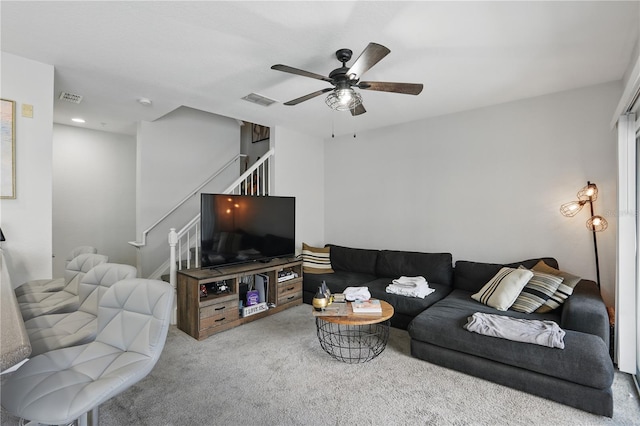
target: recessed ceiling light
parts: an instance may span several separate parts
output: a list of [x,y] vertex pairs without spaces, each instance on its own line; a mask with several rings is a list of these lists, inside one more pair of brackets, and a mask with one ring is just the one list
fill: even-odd
[[71,121],[78,123],[85,123],[85,120],[81,118],[72,118]]

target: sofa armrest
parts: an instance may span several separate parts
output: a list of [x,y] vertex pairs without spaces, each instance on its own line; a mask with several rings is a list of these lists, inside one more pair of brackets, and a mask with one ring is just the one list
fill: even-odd
[[561,328],[587,333],[600,336],[609,348],[609,320],[606,308],[595,282],[587,280],[581,280],[575,287],[572,295],[564,302],[561,317]]

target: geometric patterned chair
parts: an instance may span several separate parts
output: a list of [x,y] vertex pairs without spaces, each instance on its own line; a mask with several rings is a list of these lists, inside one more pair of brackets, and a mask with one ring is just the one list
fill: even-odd
[[95,340],[87,344],[50,351],[32,358],[5,379],[1,391],[2,406],[12,415],[38,423],[61,425],[78,420],[80,424],[97,424],[99,405],[125,390],[146,376],[156,364],[165,343],[172,312],[174,289],[168,282],[136,278],[118,281],[107,290],[100,301],[98,315],[98,332]]
[[[28,293],[35,293],[54,292],[62,290],[69,282],[72,277],[68,279],[68,275],[66,272],[64,278],[41,279],[29,281],[15,288],[15,293],[18,297]],[[65,269],[67,269],[71,261],[81,254],[97,254],[97,249],[91,246],[78,246],[71,251],[67,257],[65,265]]]
[[65,313],[43,315],[27,320],[25,324],[32,350],[31,357],[56,349],[83,344],[94,340],[97,332],[97,317],[100,300],[109,287],[120,280],[137,277],[137,269],[131,265],[104,263],[93,268],[85,275],[79,285],[79,301],[80,305],[77,311]]
[[69,263],[65,272],[65,280],[67,283],[63,290],[55,292],[27,293],[22,295],[17,298],[23,318],[26,321],[34,317],[47,314],[69,312],[77,310],[79,306],[78,289],[79,283],[82,279],[93,267],[108,262],[108,257],[104,255],[94,254],[81,254],[75,258]]

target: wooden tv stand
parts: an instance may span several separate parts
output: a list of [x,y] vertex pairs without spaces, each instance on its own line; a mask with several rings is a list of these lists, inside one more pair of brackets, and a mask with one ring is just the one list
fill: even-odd
[[[302,260],[290,259],[274,259],[266,263],[251,263],[212,269],[194,269],[178,271],[177,276],[177,324],[178,328],[198,340],[202,340],[214,334],[273,314],[302,303]],[[243,281],[252,280],[256,274],[265,274],[268,278],[268,289],[265,295],[266,301],[270,307],[266,310],[244,317],[240,316],[240,288]],[[200,289],[201,285],[209,286],[222,282],[229,287],[229,291],[215,294],[210,291],[206,297],[201,297]],[[293,271],[298,277],[278,281],[278,274],[283,271]]]

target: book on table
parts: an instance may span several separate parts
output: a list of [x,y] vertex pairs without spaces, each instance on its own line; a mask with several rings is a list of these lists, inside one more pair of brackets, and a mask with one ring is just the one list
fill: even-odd
[[333,303],[319,311],[313,310],[313,315],[316,316],[348,316],[347,305],[344,303]]
[[382,314],[382,307],[379,300],[375,299],[370,299],[365,301],[361,300],[358,300],[351,302],[352,310],[354,314],[367,313],[377,313]]

